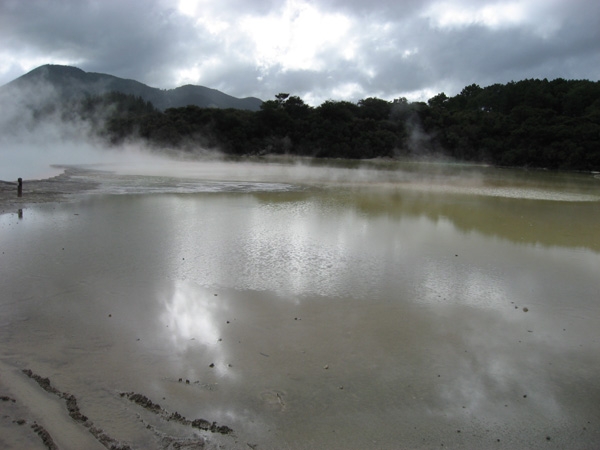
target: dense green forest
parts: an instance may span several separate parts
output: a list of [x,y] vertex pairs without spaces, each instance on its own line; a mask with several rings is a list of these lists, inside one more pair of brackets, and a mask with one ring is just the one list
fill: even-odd
[[366,98],[355,103],[331,100],[312,108],[296,95],[280,94],[262,104],[261,110],[256,112],[234,109],[201,108],[194,106],[167,109],[161,112],[139,98],[115,93],[88,99],[81,108],[91,118],[94,111],[112,105],[101,132],[114,144],[138,137],[153,146],[175,148],[192,153],[205,149],[215,149],[231,155],[286,154],[333,158],[418,157],[441,157],[506,166],[517,166],[575,170],[600,170],[600,82],[557,79],[552,81],[531,79],[507,84],[496,84],[483,88],[474,84],[466,87],[453,98],[440,93],[426,102],[409,102],[403,98],[391,101],[374,98]]

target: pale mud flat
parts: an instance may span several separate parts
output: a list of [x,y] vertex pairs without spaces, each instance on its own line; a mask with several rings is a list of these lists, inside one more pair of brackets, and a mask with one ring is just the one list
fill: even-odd
[[0,448],[262,449],[414,449],[445,448],[478,449],[591,449],[600,442],[600,270],[599,201],[593,185],[570,180],[556,184],[546,178],[501,184],[497,175],[470,186],[462,172],[448,182],[424,183],[410,175],[370,180],[365,171],[353,185],[346,169],[320,177],[320,186],[296,186],[292,169],[259,175],[247,169],[224,173],[211,167],[202,179],[72,172],[50,181],[27,182],[23,199],[11,200],[11,185],[2,188],[0,235]]

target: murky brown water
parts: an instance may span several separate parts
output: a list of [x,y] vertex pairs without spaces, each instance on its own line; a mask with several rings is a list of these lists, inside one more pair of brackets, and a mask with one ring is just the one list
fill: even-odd
[[[436,169],[378,173],[346,169],[271,167],[220,172],[212,169],[185,180],[104,175],[104,191],[70,204],[50,204],[26,209],[21,220],[16,214],[0,216],[0,372],[9,392],[19,391],[19,370],[25,368],[51,380],[58,389],[75,394],[82,412],[112,437],[135,448],[163,448],[159,437],[201,434],[162,420],[118,395],[122,392],[140,392],[169,411],[230,426],[235,436],[202,433],[212,443],[231,448],[283,449],[446,448],[592,448],[600,439],[600,181],[591,176],[526,173],[466,168],[441,173]],[[7,413],[1,429],[15,435],[4,443],[41,442],[8,422]],[[23,389],[20,398],[42,424],[47,408]],[[309,184],[297,185],[307,173],[314,175]]]

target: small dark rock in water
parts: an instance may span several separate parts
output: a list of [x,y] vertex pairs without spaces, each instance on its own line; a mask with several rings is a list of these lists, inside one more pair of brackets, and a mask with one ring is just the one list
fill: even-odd
[[149,398],[141,394],[137,394],[132,392],[133,393],[126,393],[125,396],[131,401],[138,404],[148,410],[156,413],[160,413],[161,409],[160,405],[152,402]]
[[190,384],[190,383],[189,379],[186,379],[186,384]]
[[84,423],[88,420],[87,416],[86,416],[81,413],[77,403],[76,396],[65,393],[62,395],[65,399],[69,415],[76,421],[80,423]]
[[181,377],[180,379],[179,377],[178,382],[182,382],[183,381]]
[[527,398],[527,395],[523,395],[523,398]]
[[214,363],[212,363],[208,366],[211,368],[214,368],[215,367]]
[[112,317],[112,314],[109,314],[108,317]]
[[45,447],[49,450],[58,450],[58,448],[54,442],[48,431],[41,426],[36,423],[30,426],[42,440]]
[[550,441],[551,439],[550,435],[549,437],[548,435],[546,438],[547,441]]

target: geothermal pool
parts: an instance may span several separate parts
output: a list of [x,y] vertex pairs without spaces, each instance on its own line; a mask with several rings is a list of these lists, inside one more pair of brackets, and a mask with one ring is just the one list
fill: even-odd
[[[45,448],[33,424],[41,424],[59,448],[105,448],[107,443],[135,448],[229,448],[233,449],[498,448],[587,449],[600,441],[600,180],[590,175],[511,171],[492,168],[406,164],[361,165],[251,164],[214,162],[154,167],[115,167],[77,175],[78,182],[96,186],[65,201],[26,206],[20,218],[15,211],[0,215],[0,442],[4,448]],[[65,393],[73,396],[87,422],[69,416]],[[191,425],[199,418],[216,425],[213,430]],[[44,377],[56,392],[44,390]]]

